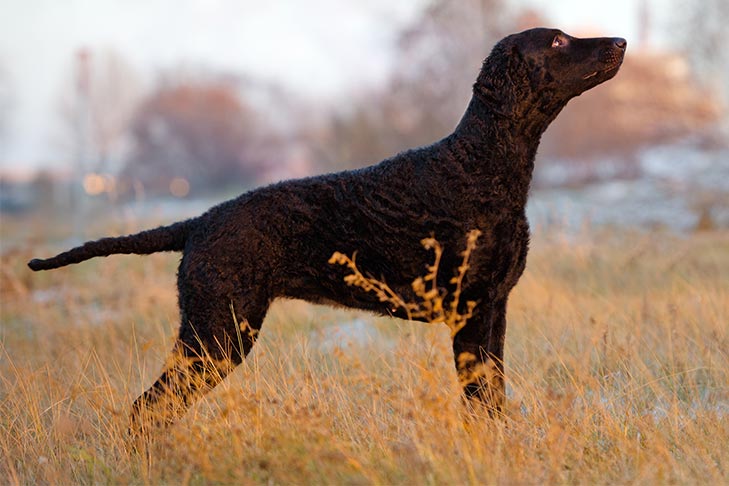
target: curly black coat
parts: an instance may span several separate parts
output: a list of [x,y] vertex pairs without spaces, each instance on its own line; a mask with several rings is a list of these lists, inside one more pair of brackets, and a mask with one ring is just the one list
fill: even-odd
[[[423,273],[432,256],[419,244],[422,238],[433,235],[444,247],[438,286],[448,289],[470,229],[483,232],[463,284],[462,301],[477,301],[472,317],[453,339],[456,366],[464,379],[464,395],[483,400],[492,412],[500,412],[503,399],[503,353],[507,297],[524,270],[529,241],[529,229],[525,211],[536,152],[542,133],[570,99],[614,76],[622,62],[627,41],[619,38],[574,39],[558,30],[538,28],[509,36],[498,43],[484,62],[464,116],[453,132],[433,145],[406,151],[367,168],[277,183],[250,192],[214,207],[199,217],[128,236],[93,241],[49,259],[28,262],[32,270],[45,270],[116,253],[148,254],[161,251],[183,251],[178,276],[181,328],[173,356],[187,358],[171,360],[161,377],[135,403],[135,412],[152,411],[164,414],[162,421],[172,421],[199,395],[222,380],[249,352],[271,302],[277,298],[296,298],[318,303],[329,303],[403,317],[371,295],[342,282],[347,269],[327,263],[335,250],[350,255],[356,252],[358,267],[382,280],[407,299],[414,297],[411,282]],[[176,396],[179,407],[171,408],[169,397]]]

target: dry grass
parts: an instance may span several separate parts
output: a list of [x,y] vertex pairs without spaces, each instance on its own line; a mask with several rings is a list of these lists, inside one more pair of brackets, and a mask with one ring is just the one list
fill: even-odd
[[[162,433],[148,455],[128,454],[124,439],[130,402],[157,377],[176,330],[174,256],[114,257],[33,276],[23,265],[27,258],[48,248],[5,252],[1,261],[0,370],[0,478],[9,484],[129,483],[342,484],[595,483],[728,483],[729,474],[729,234],[712,234],[682,238],[665,235],[600,234],[570,242],[537,234],[527,270],[510,301],[506,352],[507,417],[504,421],[476,420],[464,424],[447,328],[382,319],[293,302],[276,303],[249,360],[175,426]],[[368,321],[369,337],[363,336],[355,318]]]

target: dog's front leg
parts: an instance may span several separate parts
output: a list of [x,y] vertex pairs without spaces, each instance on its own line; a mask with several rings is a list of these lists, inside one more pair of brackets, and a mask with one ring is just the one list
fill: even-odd
[[505,397],[503,354],[506,323],[505,317],[506,305],[505,301],[495,304],[479,306],[467,323],[455,336],[453,342],[454,358],[459,378],[467,404],[471,408],[485,408],[492,417],[499,417],[503,412]]

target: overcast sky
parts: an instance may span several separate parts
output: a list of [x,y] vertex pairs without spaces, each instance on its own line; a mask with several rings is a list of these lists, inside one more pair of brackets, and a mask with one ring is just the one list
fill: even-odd
[[[282,83],[294,91],[324,100],[339,97],[357,82],[377,83],[386,76],[391,60],[391,46],[398,30],[415,17],[425,0],[183,0],[0,0],[0,71],[7,79],[11,96],[10,131],[0,147],[0,171],[53,165],[56,160],[52,140],[58,124],[57,113],[58,98],[71,69],[74,52],[81,47],[116,50],[143,76],[151,77],[156,71],[185,63],[194,63],[224,70],[251,74]],[[597,31],[630,39],[636,36],[639,0],[590,1],[586,0],[523,0],[514,3],[535,5],[557,26],[569,32]],[[666,0],[651,0],[651,4],[666,4]]]

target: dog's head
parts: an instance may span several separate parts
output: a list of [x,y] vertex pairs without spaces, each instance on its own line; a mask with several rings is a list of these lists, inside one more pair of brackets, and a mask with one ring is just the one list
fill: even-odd
[[533,108],[558,112],[569,100],[615,76],[622,64],[627,44],[624,38],[576,38],[556,29],[536,28],[506,37],[496,44],[490,56],[484,61],[484,65],[473,91],[484,98],[496,112],[515,114],[533,113]]
[[571,98],[615,76],[622,64],[627,44],[626,39],[605,37],[595,38],[576,38],[556,29],[536,28],[508,37],[503,41],[511,46],[511,54],[521,56],[527,65],[531,83],[536,88],[551,88],[566,98]]

